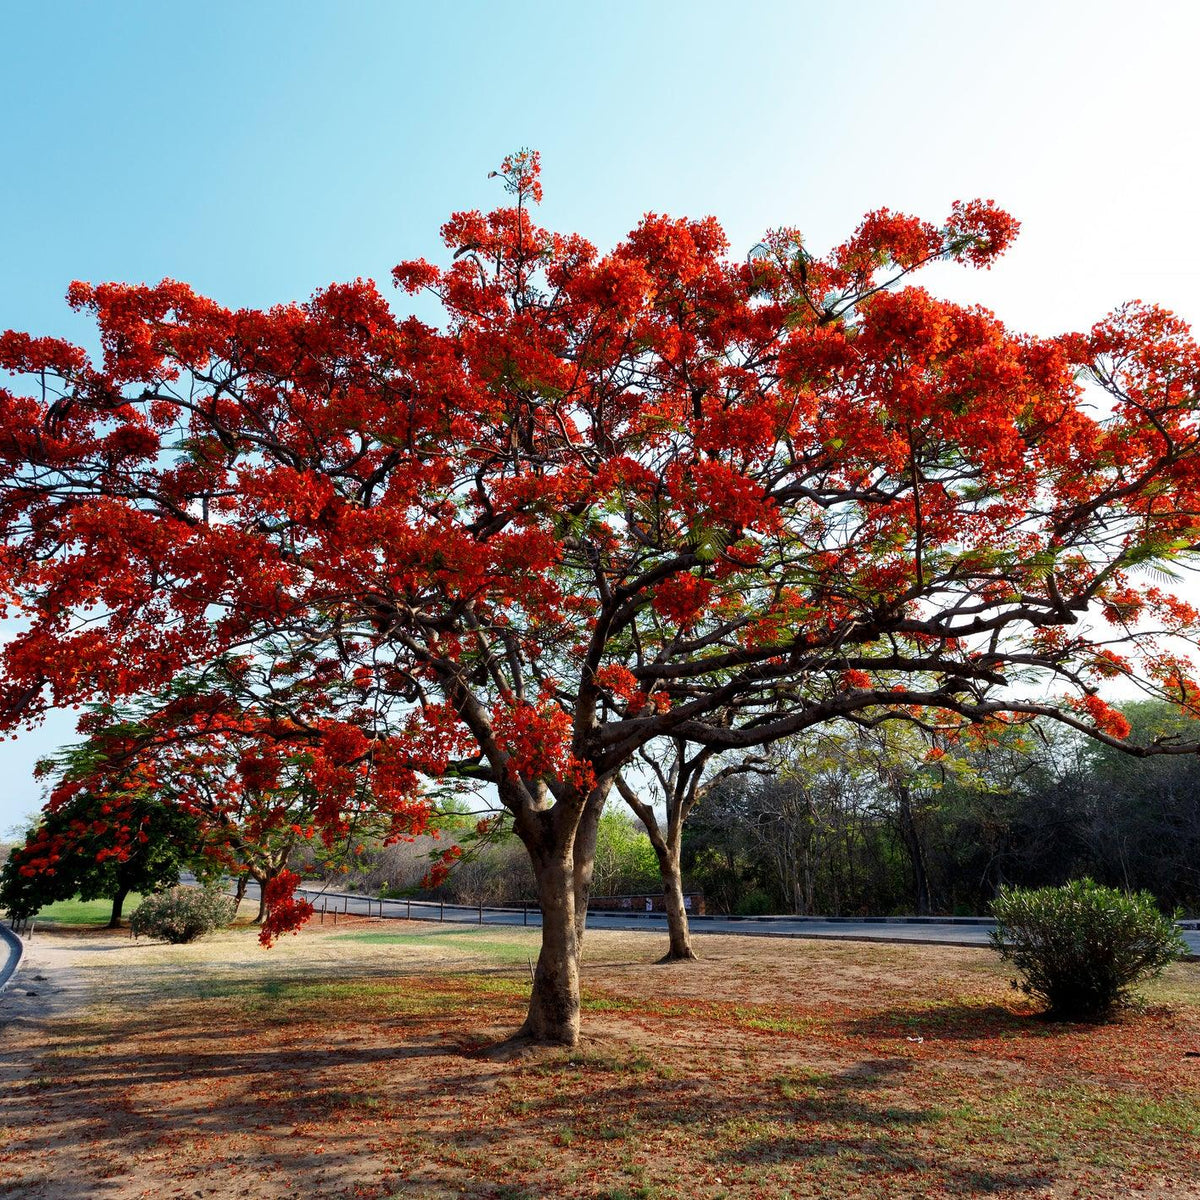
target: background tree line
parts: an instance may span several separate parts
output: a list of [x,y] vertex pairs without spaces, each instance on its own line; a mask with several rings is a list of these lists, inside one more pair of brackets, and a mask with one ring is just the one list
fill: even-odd
[[[684,866],[693,886],[704,889],[710,910],[816,913],[835,915],[912,913],[983,914],[1004,884],[1042,887],[1087,875],[1123,889],[1151,891],[1165,908],[1200,909],[1200,763],[1190,757],[1137,760],[1069,732],[1038,726],[1015,727],[1000,741],[964,740],[950,747],[918,737],[912,727],[884,726],[872,731],[836,727],[806,745],[786,748],[775,774],[738,776],[722,784],[695,812],[684,834]],[[1183,720],[1164,705],[1145,701],[1122,708],[1136,736],[1185,735]]]
[[[1005,738],[945,740],[893,721],[872,730],[840,725],[802,742],[781,746],[768,767],[722,778],[706,791],[684,824],[681,855],[685,890],[703,892],[709,912],[824,914],[984,914],[1002,885],[1044,886],[1087,875],[1114,887],[1152,892],[1166,910],[1200,911],[1200,763],[1188,756],[1137,760],[1056,727],[1014,726]],[[492,905],[531,903],[537,892],[526,854],[504,825],[477,827],[477,814],[446,804],[436,833],[390,843],[366,830],[329,848],[303,838],[291,850],[289,868],[338,890]],[[157,811],[143,853],[130,864],[96,863],[89,845],[76,874],[56,881],[22,879],[9,867],[8,901],[21,889],[45,891],[44,903],[76,891],[119,899],[125,890],[166,886],[201,856],[185,821],[159,822]],[[610,804],[601,819],[596,848],[594,895],[656,894],[662,890],[659,866],[649,836],[624,805]],[[1183,719],[1165,705],[1143,701],[1122,707],[1136,738],[1187,734]],[[59,820],[94,817],[104,797],[81,797]],[[453,869],[445,874],[433,869],[452,848]]]
[[[828,914],[985,914],[1002,885],[1044,886],[1087,875],[1115,887],[1153,892],[1165,910],[1200,911],[1200,763],[1188,756],[1136,760],[1058,727],[1017,725],[1002,739],[962,738],[953,743],[892,722],[873,730],[837,725],[819,736],[780,748],[769,768],[728,776],[706,792],[683,826],[682,857],[685,890],[703,892],[709,912]],[[329,856],[308,845],[302,873],[357,889],[488,904],[521,903],[534,897],[533,878],[518,845],[500,831],[484,844],[470,846],[474,817],[448,815],[439,837],[387,845],[367,839]],[[609,803],[597,839],[596,896],[661,892],[659,869],[649,838],[630,813]],[[1184,719],[1166,705],[1143,701],[1122,707],[1136,737],[1187,736]],[[437,887],[425,887],[431,858],[460,838],[469,849]]]

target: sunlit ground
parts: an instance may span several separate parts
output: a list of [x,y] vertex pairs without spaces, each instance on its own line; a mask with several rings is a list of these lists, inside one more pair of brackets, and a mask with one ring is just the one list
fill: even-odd
[[245,928],[184,948],[132,941],[100,930],[38,936],[17,988],[0,999],[7,1053],[0,1095],[0,1193],[34,1197],[235,1196],[731,1198],[846,1195],[1191,1196],[1200,1194],[1200,964],[1179,964],[1149,990],[1147,1007],[1108,1026],[1049,1025],[1031,1013],[990,951],[947,947],[703,937],[701,963],[654,967],[662,937],[644,933],[590,933],[582,1047],[500,1062],[485,1051],[521,1021],[538,932],[351,919],[308,929],[265,952]]

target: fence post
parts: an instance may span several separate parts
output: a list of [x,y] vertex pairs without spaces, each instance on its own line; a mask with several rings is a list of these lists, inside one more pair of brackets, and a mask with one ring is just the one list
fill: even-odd
[[522,907],[523,911],[523,925],[528,926],[528,908],[527,903],[523,901]]
[[478,906],[478,924],[481,925],[483,924],[483,905],[481,899]]
[[411,898],[407,898],[406,903],[406,919],[411,919]]
[[439,922],[444,921],[444,900],[439,902]]

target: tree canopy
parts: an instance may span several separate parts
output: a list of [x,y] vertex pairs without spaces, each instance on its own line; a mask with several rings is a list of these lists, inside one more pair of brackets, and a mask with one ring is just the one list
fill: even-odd
[[[69,342],[12,332],[0,336],[0,363],[17,381],[0,393],[0,530],[5,604],[23,626],[3,648],[0,723],[14,729],[52,706],[159,691],[183,674],[226,663],[242,706],[264,703],[281,680],[304,690],[295,705],[325,822],[368,785],[399,831],[424,822],[423,779],[455,777],[493,784],[532,858],[545,918],[526,1034],[571,1042],[578,1031],[578,960],[599,814],[618,773],[651,741],[669,736],[715,752],[754,748],[838,718],[962,723],[1047,716],[1126,749],[1127,723],[1095,693],[1103,679],[1130,676],[1184,707],[1197,697],[1188,657],[1199,615],[1147,569],[1168,570],[1197,544],[1199,354],[1183,322],[1155,306],[1128,304],[1086,332],[1039,338],[1012,332],[987,310],[941,301],[908,277],[941,258],[987,268],[1015,237],[1017,222],[989,202],[958,203],[940,225],[879,209],[828,254],[815,254],[795,229],[774,230],[747,256],[731,257],[718,222],[649,215],[611,252],[537,226],[538,156],[523,151],[499,172],[511,202],[490,213],[458,212],[442,227],[448,262],[403,261],[392,274],[402,292],[430,291],[445,315],[440,327],[397,315],[371,281],[333,284],[304,303],[235,312],[178,283],[71,285],[70,305],[95,317],[104,353],[97,363]],[[1141,751],[1190,752],[1169,737]]]
[[[131,785],[116,795],[86,787],[62,793],[27,834],[24,843],[14,846],[0,871],[0,904],[13,916],[32,916],[49,904],[77,896],[84,900],[107,899],[114,901],[110,925],[117,926],[126,896],[134,892],[151,892],[177,883],[182,869],[204,862],[198,821],[182,810],[157,798],[150,789]],[[46,772],[67,766],[63,760],[43,763]],[[78,759],[78,752],[68,752],[65,759]]]

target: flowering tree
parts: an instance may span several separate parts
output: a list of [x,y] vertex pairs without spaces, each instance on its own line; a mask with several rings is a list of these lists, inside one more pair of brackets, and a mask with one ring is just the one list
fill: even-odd
[[[611,253],[534,225],[538,159],[524,152],[502,167],[511,203],[489,214],[457,213],[442,230],[451,262],[405,261],[393,273],[402,291],[431,290],[446,314],[441,329],[397,316],[369,281],[330,286],[304,304],[233,312],[179,284],[71,286],[69,302],[98,321],[102,361],[65,342],[10,332],[0,337],[0,364],[19,379],[0,395],[0,563],[7,605],[23,626],[4,647],[0,720],[11,729],[52,705],[151,691],[224,654],[260,663],[304,653],[310,674],[359,691],[361,703],[312,720],[311,773],[325,819],[354,797],[365,767],[373,795],[400,821],[421,821],[421,779],[454,777],[492,784],[530,855],[545,921],[525,1035],[570,1044],[578,1033],[578,965],[598,816],[617,776],[653,738],[675,738],[711,751],[745,751],[849,714],[910,718],[927,710],[971,721],[1044,714],[1120,746],[1128,728],[1094,693],[1100,679],[1135,675],[1181,705],[1196,698],[1186,655],[1198,614],[1138,569],[1187,554],[1197,539],[1199,357],[1182,323],[1159,309],[1129,305],[1081,336],[1015,336],[987,311],[943,302],[906,280],[924,264],[947,257],[987,267],[1015,235],[1016,222],[988,203],[958,204],[943,225],[876,211],[838,248],[816,257],[793,230],[776,231],[745,260],[729,258],[719,224],[649,215]],[[1069,693],[1050,700],[1031,676]]]
[[[421,827],[426,810],[379,812],[367,783],[368,766],[359,762],[348,780],[331,777],[328,713],[335,704],[329,683],[318,666],[301,656],[298,661],[275,661],[264,671],[245,659],[219,659],[199,677],[185,678],[162,695],[142,697],[120,706],[99,705],[79,723],[87,738],[59,756],[60,775],[47,807],[52,814],[71,808],[79,795],[101,795],[117,810],[134,797],[190,823],[189,846],[196,868],[208,872],[252,877],[260,887],[259,924],[273,908],[273,921],[264,929],[263,942],[311,914],[311,906],[293,896],[299,879],[286,870],[294,847],[318,832],[328,848],[367,829],[386,838],[404,836]],[[60,820],[43,852],[77,856],[93,852],[94,830],[80,849],[75,825],[63,827]],[[96,857],[126,864],[137,845],[118,831],[131,823],[126,818]],[[322,717],[315,717],[310,688],[319,680]]]
[[184,813],[160,801],[144,788],[132,786],[112,795],[86,788],[57,793],[55,801],[28,833],[23,844],[14,847],[0,874],[0,905],[12,916],[31,916],[47,905],[79,895],[82,900],[111,899],[110,929],[119,926],[126,897],[133,892],[153,892],[177,883],[181,869],[202,858],[197,823]]

